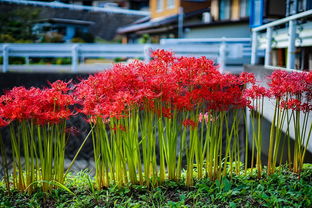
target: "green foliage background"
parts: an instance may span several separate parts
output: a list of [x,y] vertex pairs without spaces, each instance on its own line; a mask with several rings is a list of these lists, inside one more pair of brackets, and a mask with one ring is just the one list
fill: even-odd
[[23,43],[32,42],[36,40],[36,36],[31,33],[32,25],[34,22],[39,16],[40,9],[31,9],[25,8],[23,9],[14,9],[4,13],[0,13],[0,42],[10,42],[8,43],[18,42]]

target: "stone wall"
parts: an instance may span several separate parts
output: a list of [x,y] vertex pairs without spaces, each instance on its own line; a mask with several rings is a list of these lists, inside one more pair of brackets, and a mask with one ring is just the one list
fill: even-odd
[[[264,103],[263,122],[263,131],[262,129],[263,136],[263,140],[262,147],[264,159],[265,160],[268,153],[269,145],[270,130],[272,119],[273,121],[274,109],[274,102],[271,98],[270,100],[266,99]],[[273,69],[266,68],[262,65],[245,65],[244,70],[244,71],[254,73],[257,80],[261,81],[259,84],[265,87],[267,87],[266,82],[266,77],[272,73]],[[308,147],[308,151],[305,158],[307,162],[312,162],[312,139],[310,139]],[[290,129],[290,134],[291,138],[294,138],[294,131]],[[283,130],[284,133],[286,132],[287,128],[285,123]],[[294,145],[294,140],[291,140],[292,144],[290,145]],[[251,142],[251,135],[249,139]],[[286,160],[286,153],[284,154]],[[285,134],[282,136],[286,137],[286,135]],[[249,128],[250,126],[252,124],[249,124]],[[312,115],[309,116],[312,117]],[[293,123],[292,121],[291,124]]]
[[72,10],[63,8],[59,8],[41,7],[20,5],[14,4],[10,4],[6,2],[0,2],[0,13],[6,13],[13,10],[26,8],[33,9],[39,9],[40,11],[39,19],[54,18],[72,19],[75,20],[91,21],[96,23],[90,26],[90,31],[94,36],[98,36],[106,40],[112,40],[116,34],[116,30],[120,27],[128,25],[141,18],[142,16],[130,14],[113,13],[101,12],[90,11],[84,10]]

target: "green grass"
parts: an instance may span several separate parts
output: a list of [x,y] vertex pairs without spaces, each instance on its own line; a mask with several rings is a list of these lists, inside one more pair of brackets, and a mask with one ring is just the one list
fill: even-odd
[[257,175],[237,176],[234,175],[232,179],[228,178],[223,178],[222,180],[212,181],[204,179],[195,182],[193,187],[187,188],[184,181],[175,182],[171,181],[167,181],[159,187],[149,188],[145,186],[134,185],[123,187],[112,186],[109,188],[98,191],[94,189],[94,180],[85,172],[80,172],[75,175],[69,175],[66,181],[66,185],[74,194],[69,192],[64,189],[56,189],[47,195],[42,192],[37,192],[31,195],[14,191],[9,194],[5,192],[4,184],[0,184],[0,207],[19,207],[23,208],[30,207],[67,207],[78,208],[82,207],[86,208],[91,207],[232,207],[312,207],[312,165],[305,165],[304,169],[300,176],[293,174],[284,168],[280,168],[277,172],[267,177],[264,169],[262,179],[257,179]]

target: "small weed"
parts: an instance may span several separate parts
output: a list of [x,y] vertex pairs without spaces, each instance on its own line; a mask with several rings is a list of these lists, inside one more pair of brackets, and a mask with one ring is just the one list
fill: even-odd
[[139,207],[164,207],[173,208],[196,207],[226,207],[230,208],[243,207],[312,207],[312,165],[306,165],[300,177],[290,172],[285,168],[269,176],[258,179],[256,175],[235,175],[231,178],[223,178],[220,180],[213,181],[207,178],[196,181],[193,187],[186,187],[183,180],[177,182],[173,181],[166,181],[160,186],[153,188],[140,185],[133,185],[123,186],[113,185],[106,189],[98,190],[94,188],[95,182],[90,176],[88,171],[84,171],[80,172],[75,175],[69,175],[65,184],[75,195],[61,188],[53,190],[48,194],[38,191],[31,195],[25,193],[21,193],[13,190],[10,194],[5,191],[5,184],[0,182],[0,208],[18,207],[25,208],[32,207],[36,208],[42,207],[73,208],[128,207],[136,208]]

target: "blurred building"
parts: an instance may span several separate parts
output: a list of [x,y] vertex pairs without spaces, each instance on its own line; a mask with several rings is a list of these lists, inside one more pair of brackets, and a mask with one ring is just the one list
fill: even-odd
[[150,19],[143,19],[131,25],[119,29],[118,32],[128,38],[129,42],[134,42],[143,35],[149,34],[153,42],[157,42],[162,38],[219,38],[223,37],[236,38],[245,38],[251,35],[249,27],[250,4],[250,0],[194,0],[190,1],[184,0],[150,0],[150,11],[151,15]]
[[40,42],[45,42],[48,40],[42,40],[50,37],[51,38],[57,38],[53,36],[58,35],[60,40],[58,41],[63,42],[70,42],[74,37],[78,38],[82,41],[87,42],[92,42],[94,41],[92,35],[90,34],[89,27],[94,24],[94,22],[88,21],[77,20],[69,19],[54,18],[50,18],[48,19],[44,19],[38,20],[36,24],[35,23],[32,29],[33,31],[40,40]]
[[[263,23],[277,19],[286,16],[286,0],[263,0],[260,2],[258,0],[150,0],[150,10],[151,16],[149,19],[145,18],[130,25],[119,29],[118,32],[127,38],[128,42],[136,42],[141,36],[149,36],[152,42],[157,42],[163,38],[219,38],[223,37],[232,38],[249,38],[251,35],[250,26],[255,26],[260,21]],[[250,14],[259,13],[260,11],[262,15],[260,19]],[[260,3],[264,6],[262,7],[252,6]]]
[[31,1],[50,2],[56,2],[68,4],[82,5],[85,6],[91,6],[104,8],[115,7],[130,9],[135,10],[148,10],[149,2],[149,0],[33,0]]
[[[255,63],[292,69],[307,70],[312,68],[312,15],[310,15],[312,8],[312,0],[283,0],[280,4],[276,4],[276,1],[252,0],[251,9],[252,14],[250,19],[251,27],[254,31],[253,44],[255,48],[253,52],[254,57],[257,57],[252,61]],[[266,51],[266,57],[257,56],[260,51]],[[296,19],[297,15],[302,17]],[[270,24],[266,28],[265,24]]]
[[[57,1],[11,0],[2,0],[0,3],[0,13],[4,14],[9,13],[14,14],[14,11],[36,11],[37,15],[36,19],[33,19],[34,24],[33,31],[37,34],[41,34],[45,31],[49,32],[49,39],[56,39],[58,43],[60,39],[67,41],[72,37],[76,37],[84,39],[85,42],[90,42],[89,40],[93,37],[100,41],[104,40],[109,41],[113,40],[115,38],[117,29],[122,26],[131,24],[141,18],[149,15],[149,11],[142,11],[124,8],[120,8],[123,6],[116,1],[73,1],[67,0],[61,1]],[[134,0],[135,3],[128,5],[131,5],[137,9],[143,8],[145,0]],[[123,3],[127,4],[128,1],[120,1],[119,3]]]

